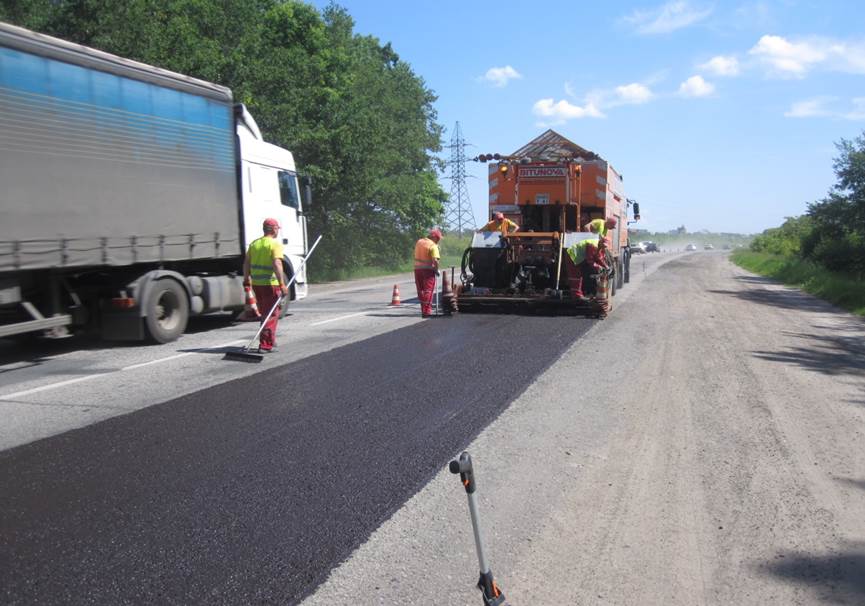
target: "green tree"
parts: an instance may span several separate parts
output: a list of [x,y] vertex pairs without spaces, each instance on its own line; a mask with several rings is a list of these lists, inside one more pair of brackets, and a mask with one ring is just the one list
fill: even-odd
[[808,215],[813,223],[813,229],[803,238],[802,251],[804,255],[833,270],[854,272],[860,276],[865,275],[865,132],[853,141],[842,139],[836,146],[840,154],[832,164],[838,181],[825,199],[809,204]]

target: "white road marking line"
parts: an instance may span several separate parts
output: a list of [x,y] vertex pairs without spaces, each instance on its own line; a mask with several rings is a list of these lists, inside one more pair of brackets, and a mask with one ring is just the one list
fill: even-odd
[[[199,352],[186,352],[170,356],[128,366],[116,370],[79,377],[9,394],[4,394],[0,395],[0,400],[7,399],[12,399],[52,389],[54,389],[119,372],[127,371],[188,356],[192,355]],[[238,340],[202,349],[218,349],[235,345],[246,343],[248,340]]]
[[132,365],[127,366],[120,369],[120,372],[143,367],[167,361],[184,357],[191,355],[196,352],[187,352],[172,356]]
[[0,400],[5,399],[14,399],[19,397],[36,393],[69,385],[85,381],[112,373],[97,373],[99,374],[88,375],[39,387],[0,396]]
[[311,326],[316,326],[325,324],[341,320],[359,316],[365,315],[369,312],[360,312],[351,314],[330,319],[309,324]]

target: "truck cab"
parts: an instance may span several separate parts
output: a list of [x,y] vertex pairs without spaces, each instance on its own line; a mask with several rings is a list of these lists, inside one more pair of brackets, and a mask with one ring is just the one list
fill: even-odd
[[236,107],[237,123],[237,135],[240,154],[240,178],[244,250],[254,240],[262,236],[262,224],[265,218],[277,218],[281,227],[279,238],[284,247],[284,258],[286,275],[289,280],[297,273],[295,282],[292,286],[291,299],[301,299],[306,297],[308,289],[305,267],[299,266],[307,248],[307,222],[304,210],[309,201],[308,188],[302,190],[307,194],[302,196],[293,154],[289,151],[264,141],[258,126],[244,106]]

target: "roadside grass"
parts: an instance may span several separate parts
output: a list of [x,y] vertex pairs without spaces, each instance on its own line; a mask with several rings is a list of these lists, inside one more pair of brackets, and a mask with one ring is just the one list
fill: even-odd
[[[334,270],[326,272],[311,272],[309,279],[312,284],[337,281],[371,278],[403,273],[412,273],[414,264],[412,258],[407,260],[387,265],[373,266],[367,266],[350,269]],[[471,235],[458,236],[451,234],[445,234],[439,245],[441,256],[440,267],[445,268],[456,267],[459,273],[463,252],[471,242]]]
[[861,316],[865,316],[865,281],[852,276],[828,271],[811,262],[793,257],[742,250],[731,253],[730,258],[734,263],[749,271],[778,280],[784,284],[794,286]]

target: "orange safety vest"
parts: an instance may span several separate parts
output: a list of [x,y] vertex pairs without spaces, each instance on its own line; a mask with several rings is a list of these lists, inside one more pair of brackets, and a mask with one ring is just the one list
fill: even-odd
[[414,254],[414,269],[435,269],[434,261],[440,258],[438,247],[435,242],[428,238],[420,238],[416,244]]

